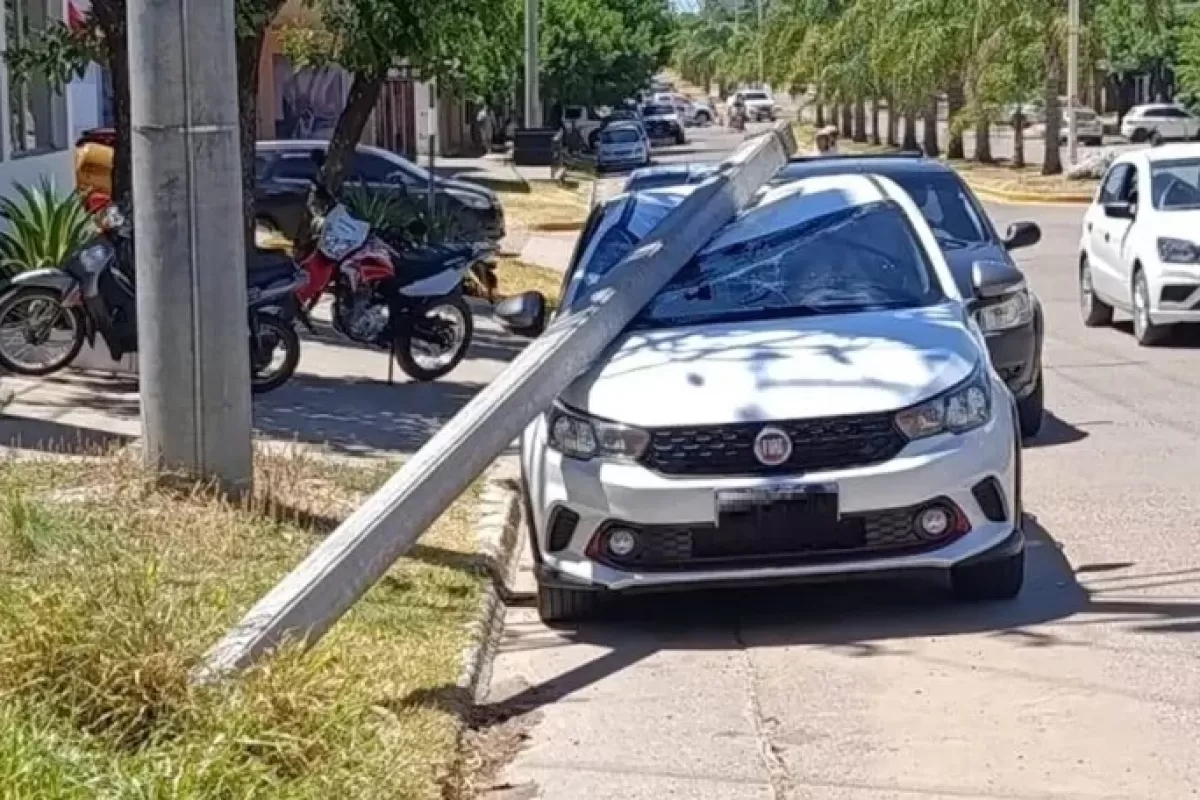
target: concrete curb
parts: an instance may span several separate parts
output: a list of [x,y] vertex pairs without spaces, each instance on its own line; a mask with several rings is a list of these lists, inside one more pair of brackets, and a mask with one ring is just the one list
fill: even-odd
[[1017,192],[994,188],[978,182],[964,178],[964,180],[976,194],[992,201],[1016,205],[1089,205],[1093,199],[1093,193],[1079,193],[1075,194],[1057,193]]
[[581,219],[577,221],[559,222],[536,223],[527,226],[527,230],[534,232],[545,233],[570,232],[576,232],[581,230],[586,220]]

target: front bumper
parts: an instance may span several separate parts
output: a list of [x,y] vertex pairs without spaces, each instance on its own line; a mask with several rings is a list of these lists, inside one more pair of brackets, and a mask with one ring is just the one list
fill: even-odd
[[[782,478],[668,477],[636,464],[569,459],[545,447],[545,420],[538,418],[522,442],[531,458],[525,463],[531,530],[539,572],[544,582],[622,592],[817,580],[900,571],[943,571],[1000,548],[1017,529],[1018,441],[1007,394],[996,385],[994,418],[985,426],[962,436],[945,435],[908,444],[898,456],[873,466]],[[969,529],[926,546],[823,553],[792,552],[722,560],[705,559],[679,566],[617,564],[589,547],[595,538],[614,524],[632,527],[645,537],[666,536],[668,528],[691,527],[698,532],[716,530],[715,491],[804,483],[837,483],[839,510],[844,519],[917,508],[934,500],[949,500],[961,513]],[[574,521],[565,535],[559,526],[565,509]],[[988,506],[982,486],[996,489]]]
[[1200,323],[1200,265],[1160,263],[1149,263],[1146,273],[1148,288],[1151,299],[1151,319],[1156,324]]

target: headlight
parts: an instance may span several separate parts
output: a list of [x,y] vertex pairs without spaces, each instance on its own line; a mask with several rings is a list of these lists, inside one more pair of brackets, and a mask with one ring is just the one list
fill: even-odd
[[1182,264],[1193,264],[1200,263],[1200,247],[1188,241],[1174,238],[1157,238],[1157,248],[1160,260],[1167,263]]
[[646,431],[617,423],[603,421],[560,407],[554,407],[549,416],[549,443],[552,448],[570,457],[585,460],[597,457],[604,457],[634,460],[644,452],[649,442],[649,435]]
[[918,405],[899,412],[896,416],[896,425],[910,441],[925,438],[947,432],[961,434],[982,426],[991,418],[991,393],[986,370],[978,367],[969,378],[941,395]]
[[448,194],[469,208],[476,210],[488,210],[491,206],[490,201],[485,197],[474,193],[450,190]]
[[78,261],[85,271],[90,273],[99,271],[107,265],[111,256],[111,250],[106,244],[98,243],[89,246],[80,251],[78,255]]
[[1027,291],[1020,291],[1014,293],[1000,302],[981,308],[977,313],[977,317],[980,327],[986,332],[997,332],[1020,327],[1027,324],[1034,318],[1034,308],[1032,299]]

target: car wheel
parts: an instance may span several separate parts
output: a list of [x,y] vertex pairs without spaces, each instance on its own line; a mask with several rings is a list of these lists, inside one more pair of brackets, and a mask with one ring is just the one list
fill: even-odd
[[1104,302],[1095,294],[1090,267],[1087,257],[1082,256],[1079,271],[1079,281],[1081,312],[1084,325],[1088,327],[1101,327],[1111,324],[1113,316],[1113,308]]
[[1149,143],[1153,146],[1158,146],[1162,144],[1163,140],[1161,133],[1156,130],[1150,133],[1149,138]]
[[545,586],[539,583],[537,587],[537,609],[539,617],[543,623],[550,625],[582,621],[595,616],[598,610],[600,597],[597,592]]
[[956,598],[963,602],[982,602],[1011,600],[1019,594],[1023,586],[1024,578],[1024,551],[1014,555],[992,561],[951,568],[951,588]]
[[1133,311],[1134,333],[1136,341],[1142,346],[1152,346],[1162,343],[1167,337],[1169,330],[1168,326],[1154,325],[1150,317],[1150,298],[1147,283],[1143,272],[1139,269],[1134,276],[1133,297]]
[[698,126],[705,126],[712,122],[711,117],[707,112],[701,111],[696,114],[695,121]]
[[1035,388],[1028,396],[1018,401],[1018,415],[1020,431],[1023,439],[1029,439],[1034,437],[1039,433],[1043,423],[1044,411],[1044,386],[1042,373],[1039,371]]
[[1144,129],[1139,128],[1134,130],[1129,140],[1133,143],[1138,144],[1145,142],[1148,137],[1148,132]]

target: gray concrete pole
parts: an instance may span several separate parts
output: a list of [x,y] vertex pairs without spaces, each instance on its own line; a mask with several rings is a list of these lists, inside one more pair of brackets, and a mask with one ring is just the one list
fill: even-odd
[[[1078,134],[1077,119],[1079,75],[1080,15],[1080,0],[1068,0],[1068,70],[1067,111],[1068,165],[1075,165],[1078,160]],[[1058,146],[1057,143],[1046,142],[1045,147]]]
[[525,0],[525,93],[524,104],[525,128],[530,129],[541,128],[542,122],[539,75],[539,0]]
[[140,387],[145,457],[149,465],[217,479],[226,488],[236,492],[250,487],[252,476],[251,405],[236,68],[234,0],[128,0],[134,226],[136,241]]
[[405,464],[400,471],[327,537],[293,572],[276,585],[208,655],[195,677],[204,682],[249,664],[289,640],[313,643],[358,601],[450,505],[572,381],[588,369],[637,314],[719,229],[726,225],[796,149],[790,126],[783,122],[772,132],[750,140],[662,221],[592,292],[582,308],[562,315]]

